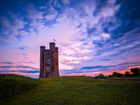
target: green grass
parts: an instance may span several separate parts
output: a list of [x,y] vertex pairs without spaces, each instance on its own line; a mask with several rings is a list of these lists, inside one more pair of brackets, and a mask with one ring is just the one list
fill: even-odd
[[100,105],[140,105],[140,78],[134,78],[136,77],[130,78],[116,78],[98,79],[94,79],[90,77],[56,77],[37,79],[33,79],[26,77],[14,75],[0,75],[0,104],[3,105],[95,105],[93,104]]

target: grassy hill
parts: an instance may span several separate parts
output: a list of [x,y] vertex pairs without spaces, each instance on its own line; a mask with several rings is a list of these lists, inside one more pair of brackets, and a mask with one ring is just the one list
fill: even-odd
[[2,75],[1,73],[0,78],[0,104],[3,105],[95,105],[93,104],[100,105],[140,105],[140,78],[119,78],[95,79],[88,77],[56,77],[37,79],[32,79],[28,77],[21,76],[8,74],[6,75]]

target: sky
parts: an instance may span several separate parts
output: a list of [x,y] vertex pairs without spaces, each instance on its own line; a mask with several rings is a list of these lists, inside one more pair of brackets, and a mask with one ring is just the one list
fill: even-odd
[[140,67],[140,0],[0,0],[0,74],[15,74],[27,76],[33,78],[39,78],[40,56],[40,46],[46,46],[47,50],[49,47],[49,43],[56,39],[56,45],[59,49],[59,72],[60,76],[94,76],[102,73],[105,75],[111,74],[113,72],[123,72],[131,69],[129,68]]

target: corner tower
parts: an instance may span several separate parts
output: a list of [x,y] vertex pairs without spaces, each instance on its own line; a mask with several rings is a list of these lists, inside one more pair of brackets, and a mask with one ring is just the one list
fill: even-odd
[[44,76],[44,56],[45,46],[40,46],[40,73],[39,78],[43,78]]
[[[50,49],[47,49],[45,50],[44,46],[41,46],[40,49],[40,74],[39,78],[51,77],[58,76],[59,76],[59,69],[58,54],[58,47],[55,47],[55,43],[54,42],[50,42],[49,46],[50,44]],[[42,58],[43,56],[43,60]]]

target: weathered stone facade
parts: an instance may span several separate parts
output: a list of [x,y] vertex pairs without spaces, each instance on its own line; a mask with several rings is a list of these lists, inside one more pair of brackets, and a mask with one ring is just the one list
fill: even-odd
[[51,77],[58,76],[59,76],[59,69],[58,54],[58,47],[55,47],[55,43],[54,42],[50,42],[50,49],[45,49],[45,46],[40,46],[40,73],[39,78]]

